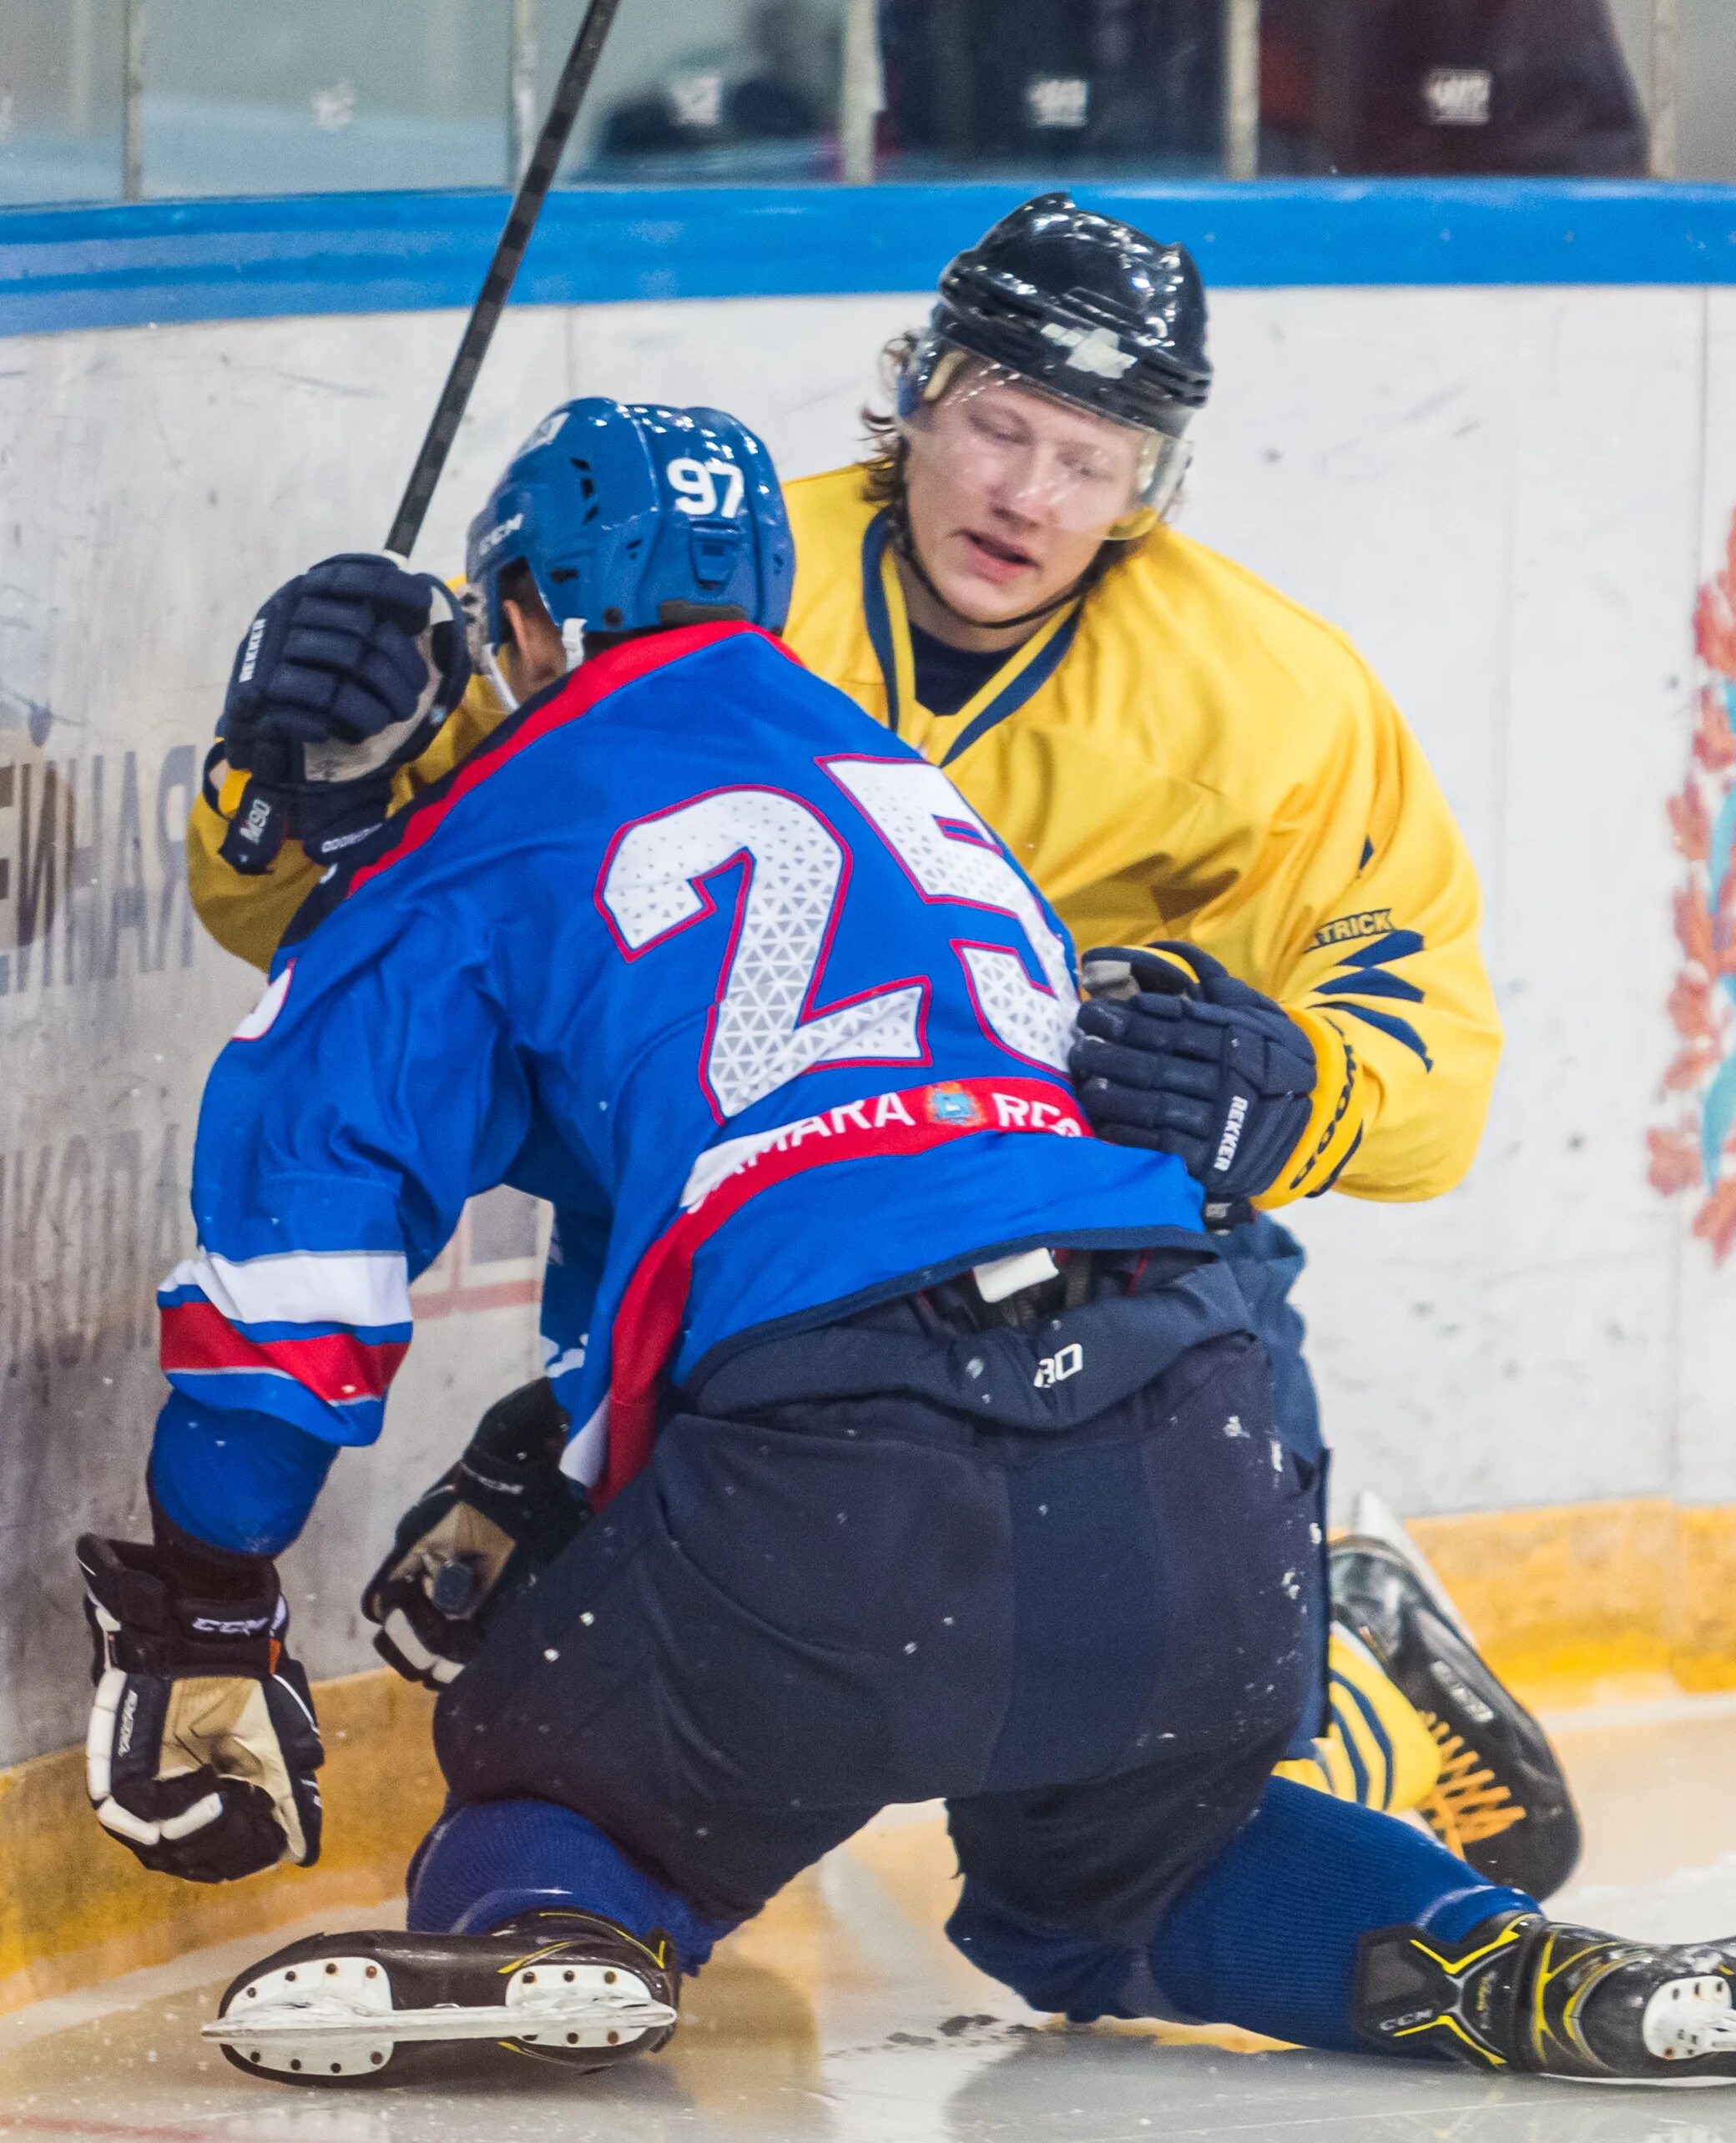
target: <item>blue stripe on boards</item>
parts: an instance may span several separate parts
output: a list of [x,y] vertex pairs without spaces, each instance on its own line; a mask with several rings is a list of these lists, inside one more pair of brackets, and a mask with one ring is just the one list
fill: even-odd
[[[1736,189],[1597,181],[1330,179],[1074,187],[1078,199],[1192,248],[1212,286],[1587,284],[1721,284],[1736,281]],[[470,305],[506,214],[507,195],[492,192],[371,193],[0,210],[0,334],[212,319],[425,310]],[[1037,173],[988,184],[845,187],[580,188],[552,194],[514,292],[514,302],[540,304],[929,290],[946,261],[1009,207],[1051,181]]]

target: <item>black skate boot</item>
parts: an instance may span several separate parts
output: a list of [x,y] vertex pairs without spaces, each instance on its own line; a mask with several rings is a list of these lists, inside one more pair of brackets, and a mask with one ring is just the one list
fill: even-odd
[[1674,2086],[1736,2084],[1736,2015],[1731,2004],[1736,1943],[1665,1946],[1628,1941],[1529,1914],[1507,1914],[1487,1920],[1458,1943],[1447,1944],[1413,1927],[1389,1928],[1362,1938],[1351,2006],[1354,2026],[1370,2045],[1385,2052],[1431,2055],[1486,2070],[1517,2071],[1590,2082]]
[[1350,1532],[1333,1542],[1330,1560],[1333,1614],[1361,1637],[1432,1732],[1441,1752],[1441,1780],[1416,1809],[1441,1842],[1488,1879],[1545,1899],[1566,1882],[1580,1858],[1579,1821],[1562,1768],[1539,1724],[1506,1689],[1478,1653],[1463,1621],[1413,1542],[1375,1497],[1359,1497]]
[[235,1979],[224,1995],[217,2019],[202,2029],[237,2068],[298,2083],[329,2085],[399,2080],[435,2047],[474,2041],[584,2071],[663,2047],[676,2025],[679,1978],[666,1937],[640,1941],[610,1921],[573,1909],[533,1910],[485,1936],[376,1932],[314,1936],[277,1952]]

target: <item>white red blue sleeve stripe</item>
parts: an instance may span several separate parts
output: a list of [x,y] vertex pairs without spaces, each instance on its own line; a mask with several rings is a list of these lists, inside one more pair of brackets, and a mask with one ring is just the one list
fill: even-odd
[[230,1259],[203,1249],[193,1258],[177,1266],[164,1284],[163,1295],[192,1288],[202,1295],[232,1322],[244,1326],[257,1324],[332,1324],[365,1330],[410,1326],[411,1318],[406,1260],[402,1252],[288,1252],[241,1260]]
[[396,1253],[290,1253],[234,1261],[203,1251],[174,1270],[159,1292],[163,1370],[173,1387],[217,1408],[270,1413],[328,1440],[348,1445],[372,1441],[381,1428],[385,1393],[411,1342],[411,1320],[406,1258]]

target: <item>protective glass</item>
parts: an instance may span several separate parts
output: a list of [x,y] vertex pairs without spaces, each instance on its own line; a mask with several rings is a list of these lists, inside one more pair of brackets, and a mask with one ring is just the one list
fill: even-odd
[[1009,509],[1082,533],[1098,529],[1115,540],[1141,535],[1158,522],[1173,502],[1190,457],[1186,441],[1163,433],[1123,425],[1052,395],[1023,376],[956,350],[942,355],[917,396],[909,396],[899,426],[912,456],[931,457],[947,482]]

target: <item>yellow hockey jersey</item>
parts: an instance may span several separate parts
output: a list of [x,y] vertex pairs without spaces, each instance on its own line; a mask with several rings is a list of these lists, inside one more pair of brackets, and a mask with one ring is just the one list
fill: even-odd
[[[1344,637],[1247,572],[1173,530],[1159,529],[1077,605],[1049,621],[956,713],[937,717],[916,702],[910,638],[884,516],[865,497],[859,469],[796,482],[787,489],[799,567],[786,639],[804,661],[945,769],[1042,888],[1082,947],[1185,938],[1281,1002],[1311,1036],[1322,1066],[1316,1116],[1292,1166],[1260,1203],[1277,1205],[1328,1184],[1365,1198],[1423,1199],[1451,1187],[1473,1158],[1486,1111],[1501,1037],[1479,947],[1480,894],[1472,863],[1421,749],[1384,690]],[[242,879],[218,857],[225,824],[209,796],[195,804],[187,851],[194,905],[220,942],[262,967],[319,872],[292,843],[265,877]],[[465,756],[501,717],[479,680],[422,758],[396,777],[401,806]]]
[[[1481,894],[1471,857],[1421,749],[1387,694],[1344,636],[1246,571],[1172,529],[1160,528],[1074,608],[1048,622],[956,713],[939,718],[914,702],[911,644],[884,513],[865,499],[859,469],[796,482],[786,490],[799,563],[786,638],[805,662],[946,769],[1049,897],[1081,948],[1185,938],[1281,1003],[1308,1031],[1323,1062],[1319,1108],[1295,1168],[1258,1203],[1274,1206],[1325,1184],[1376,1200],[1426,1199],[1456,1183],[1473,1158],[1486,1114],[1501,1036],[1479,943]],[[1345,1054],[1353,1056],[1356,1096],[1345,1111]]]

